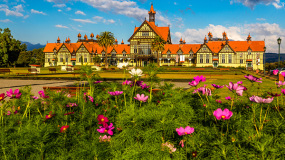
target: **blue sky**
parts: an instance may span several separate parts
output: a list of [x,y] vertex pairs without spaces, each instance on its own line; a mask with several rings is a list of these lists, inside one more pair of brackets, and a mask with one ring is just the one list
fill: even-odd
[[78,33],[90,35],[90,33],[99,34],[103,31],[111,31],[120,43],[123,38],[125,43],[129,43],[127,41],[132,34],[135,26],[140,26],[146,16],[148,21],[148,11],[152,2],[156,11],[156,23],[159,26],[170,26],[172,42],[177,44],[181,37],[186,40],[186,44],[193,43],[202,43],[205,36],[211,31],[214,37],[222,37],[222,32],[226,31],[230,40],[245,40],[249,32],[254,40],[265,40],[268,52],[278,52],[277,38],[281,37],[282,41],[281,46],[281,53],[285,53],[285,16],[284,0],[151,0],[54,0],[0,0],[0,28],[10,28],[14,37],[22,41],[45,44],[48,42],[55,42],[58,36],[63,40],[69,37],[72,42],[76,42]]

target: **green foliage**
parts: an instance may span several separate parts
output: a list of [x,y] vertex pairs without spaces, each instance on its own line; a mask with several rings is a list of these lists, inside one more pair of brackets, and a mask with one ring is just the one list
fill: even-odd
[[[218,91],[213,92],[212,96],[193,94],[193,87],[186,91],[181,89],[174,89],[172,84],[166,83],[159,88],[163,90],[153,93],[153,99],[146,102],[140,102],[132,98],[139,94],[151,95],[149,91],[138,86],[123,85],[118,83],[109,83],[105,82],[93,84],[99,77],[94,76],[90,66],[82,66],[80,72],[85,80],[89,82],[90,88],[79,89],[75,97],[69,97],[66,91],[53,92],[47,91],[48,98],[32,99],[31,88],[27,87],[20,90],[22,94],[20,99],[13,99],[5,98],[1,105],[0,130],[0,159],[130,159],[186,159],[192,159],[192,153],[196,151],[198,159],[285,159],[285,149],[285,120],[279,115],[284,115],[284,105],[276,100],[269,104],[259,104],[250,102],[246,96],[238,97],[234,94],[230,95],[235,101],[224,101],[220,104],[216,102]],[[115,128],[110,142],[100,142],[99,137],[105,135],[98,132],[99,126],[97,119],[97,115],[104,115]],[[227,120],[217,120],[213,115],[213,111],[218,108],[228,108],[233,112],[233,116]],[[181,127],[192,126],[195,130],[193,134],[185,136],[178,136],[176,129]],[[177,150],[171,154],[167,149],[162,149],[161,145],[166,142],[172,143]],[[122,95],[114,96],[107,93],[114,91],[123,91]],[[70,125],[64,134],[60,132],[60,126]],[[184,149],[178,144],[182,139],[186,140]],[[77,103],[76,107],[66,107],[71,103]],[[90,101],[89,96],[94,97],[94,102]],[[46,119],[46,115],[52,115],[51,119]],[[252,88],[247,85],[248,90]],[[9,110],[11,114],[7,115]]]
[[17,60],[20,53],[20,52],[25,51],[27,47],[25,44],[20,44],[22,43],[18,40],[14,39],[9,28],[5,28],[3,31],[0,27],[0,66],[2,67],[6,66],[7,67],[11,65],[14,65]]
[[160,51],[160,55],[164,49],[164,46],[166,42],[159,36],[156,36],[154,40],[151,45],[152,50],[156,52],[157,54],[157,64],[159,67],[159,57],[160,57],[159,53]]

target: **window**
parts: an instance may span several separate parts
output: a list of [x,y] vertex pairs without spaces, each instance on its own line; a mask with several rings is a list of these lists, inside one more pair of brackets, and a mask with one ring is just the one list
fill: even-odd
[[240,53],[240,57],[242,60],[243,54],[243,53]]
[[152,54],[151,53],[151,48],[149,47],[152,47],[148,44],[142,44],[138,46],[139,48],[139,54],[148,55]]
[[240,59],[240,64],[243,64],[243,59]]
[[63,62],[63,58],[60,58],[60,62]]
[[203,55],[200,55],[200,63],[203,63]]
[[125,58],[126,56],[126,52],[124,50],[123,55]]
[[193,52],[191,51],[190,50],[189,56],[192,57],[193,56]]
[[87,62],[87,58],[84,58],[84,62]]
[[204,51],[206,51],[206,47],[205,46],[201,49]]
[[249,48],[248,53],[248,55],[251,55],[251,50]]
[[79,57],[79,62],[81,62],[81,57]]
[[76,56],[72,56],[71,58],[76,58]]
[[225,63],[225,54],[222,54],[222,63]]
[[206,63],[209,63],[209,55],[207,53],[206,58]]
[[259,59],[260,57],[260,53],[257,53],[256,55],[256,59]]
[[167,57],[170,58],[171,58],[171,52],[169,50],[167,53]]
[[137,45],[135,45],[134,48],[134,53],[137,53]]
[[142,36],[149,36],[149,32],[142,32]]
[[66,62],[68,62],[68,58],[66,58]]
[[228,46],[225,46],[225,50],[228,51],[229,50]]
[[228,63],[232,63],[232,53],[231,55],[230,53],[228,58],[230,59],[228,59]]
[[105,55],[105,52],[102,52],[102,57],[106,56]]
[[50,58],[48,58],[48,62],[50,62]]
[[169,63],[168,59],[164,59],[164,63]]

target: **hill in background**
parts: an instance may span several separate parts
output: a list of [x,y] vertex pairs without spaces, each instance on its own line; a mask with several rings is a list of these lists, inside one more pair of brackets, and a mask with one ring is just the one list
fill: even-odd
[[[278,54],[276,53],[266,53],[266,58],[265,56],[266,62],[267,63],[278,62]],[[284,61],[285,59],[285,54],[281,53],[280,54],[280,61]]]
[[44,48],[45,46],[46,45],[41,45],[40,43],[36,44],[33,44],[29,42],[25,42],[21,41],[22,44],[26,44],[27,46],[27,51],[32,51],[34,49]]

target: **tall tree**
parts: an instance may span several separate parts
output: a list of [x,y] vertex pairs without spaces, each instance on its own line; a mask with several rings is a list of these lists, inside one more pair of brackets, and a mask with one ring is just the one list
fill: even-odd
[[25,44],[20,44],[22,43],[18,40],[14,39],[9,28],[5,28],[3,31],[0,27],[0,66],[7,66],[14,65],[17,60],[19,55],[21,51],[25,51],[27,47]]
[[32,60],[33,52],[31,51],[23,51],[21,52],[20,52],[17,62],[18,65],[23,66],[29,66],[27,65],[32,64]]
[[45,54],[43,53],[43,49],[45,48],[41,48],[37,49],[33,49],[33,55],[36,59],[36,63],[42,66],[44,66],[45,60]]
[[166,42],[159,36],[156,36],[154,40],[151,45],[152,50],[156,52],[157,54],[157,64],[159,67],[159,53],[162,53],[163,49],[164,51],[164,46]]
[[105,67],[108,68],[107,55],[108,55],[107,51],[108,47],[110,47],[114,45],[115,41],[114,34],[110,32],[106,31],[105,32],[101,32],[98,38],[97,39],[99,46],[103,47],[103,49],[105,52]]

